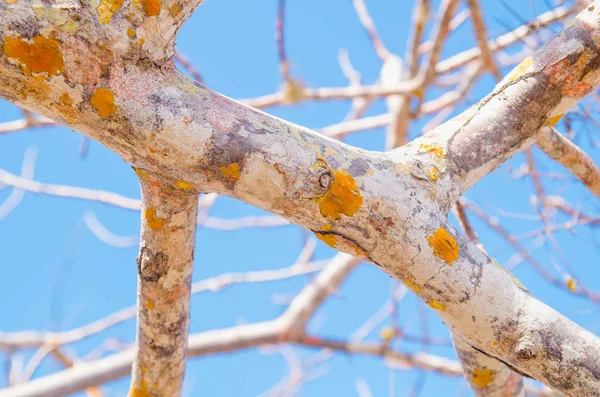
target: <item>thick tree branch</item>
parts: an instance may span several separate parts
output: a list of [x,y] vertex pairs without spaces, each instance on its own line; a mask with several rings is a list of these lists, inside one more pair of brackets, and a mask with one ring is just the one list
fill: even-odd
[[[600,343],[598,338],[537,300],[508,272],[455,232],[446,219],[448,210],[462,192],[517,151],[535,140],[537,132],[545,123],[552,123],[598,83],[600,59],[594,39],[600,28],[600,2],[585,10],[572,25],[509,76],[481,104],[416,141],[389,154],[363,151],[246,107],[197,85],[174,70],[169,64],[137,66],[118,51],[110,53],[98,48],[100,59],[85,53],[86,43],[97,38],[97,31],[82,28],[76,35],[63,31],[18,2],[10,5],[0,3],[3,54],[0,58],[0,96],[54,120],[65,123],[108,146],[142,172],[151,172],[162,187],[224,193],[281,215],[312,230],[333,248],[366,258],[408,286],[441,316],[451,330],[485,353],[561,391],[580,396],[593,396],[600,388]],[[45,34],[30,39],[11,21],[25,17],[36,20]],[[35,53],[40,44],[53,55],[38,63]],[[74,61],[88,55],[103,65],[98,71],[92,62],[74,65]],[[567,375],[560,369],[569,366]]]
[[142,230],[138,263],[138,290],[136,352],[132,373],[133,374],[130,397],[179,396],[182,388],[185,365],[188,334],[192,275],[198,202],[197,194],[183,189],[166,189],[156,183],[150,175],[141,174],[140,179],[142,194]]

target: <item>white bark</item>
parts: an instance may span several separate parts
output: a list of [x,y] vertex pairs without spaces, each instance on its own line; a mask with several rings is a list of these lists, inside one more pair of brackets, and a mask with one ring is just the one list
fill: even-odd
[[[476,106],[419,139],[390,153],[365,152],[250,108],[195,84],[175,70],[171,62],[162,57],[154,40],[148,43],[126,33],[143,25],[144,17],[124,19],[120,12],[142,13],[129,3],[105,24],[96,11],[70,4],[32,6],[22,1],[12,4],[0,3],[0,44],[0,97],[75,129],[108,146],[141,172],[156,174],[155,182],[166,188],[223,193],[278,214],[315,232],[324,242],[339,250],[364,257],[410,287],[418,296],[435,309],[447,325],[470,346],[568,395],[593,396],[600,394],[600,340],[536,299],[507,271],[454,231],[446,219],[449,208],[463,192],[514,154],[536,140],[543,126],[553,124],[599,83],[600,63],[597,40],[600,30],[600,1],[584,10],[570,27],[525,61]],[[89,42],[107,43],[90,49]]]

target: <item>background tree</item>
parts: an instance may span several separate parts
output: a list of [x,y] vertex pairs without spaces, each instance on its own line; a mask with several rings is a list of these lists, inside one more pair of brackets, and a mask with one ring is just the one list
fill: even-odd
[[[589,258],[598,258],[594,232],[600,175],[594,163],[594,89],[598,82],[598,3],[533,1],[514,4],[457,0],[400,4],[334,2],[254,4],[208,1],[181,30],[177,48],[191,58],[174,52],[175,33],[200,2],[165,1],[6,1],[0,4],[0,96],[28,111],[3,104],[1,183],[5,190],[0,212],[4,260],[1,348],[7,354],[2,396],[123,395],[132,364],[131,396],[204,395],[279,395],[340,393],[344,395],[442,395],[467,393],[462,374],[478,396],[553,395],[545,386],[521,378],[525,374],[571,396],[599,395],[600,345],[595,335],[596,283]],[[202,79],[192,64],[202,71],[210,88],[236,98],[252,97],[278,85],[276,93],[239,101],[319,130],[318,134],[236,103],[191,81]],[[66,124],[103,144],[133,166],[141,185],[141,201],[130,168],[107,149],[53,127],[54,122]],[[206,358],[190,362],[182,385],[191,293],[195,295],[187,356]],[[142,228],[136,265],[137,238],[117,234],[134,233],[141,209]],[[203,191],[229,195],[279,215],[271,215],[221,196]],[[138,305],[123,309],[133,298],[133,278],[139,275]],[[34,140],[42,155],[34,178],[35,151],[25,149]],[[522,283],[482,252],[487,252],[519,277]],[[174,70],[171,57],[190,75],[188,79]],[[134,317],[137,311],[138,339],[133,348]],[[269,40],[275,15],[275,48]],[[333,255],[325,245],[350,253]],[[588,93],[590,99],[566,114]],[[15,132],[43,125],[43,131]],[[340,144],[326,136],[346,141],[355,147]],[[194,261],[194,283],[188,288]],[[289,226],[285,218],[306,228]]]

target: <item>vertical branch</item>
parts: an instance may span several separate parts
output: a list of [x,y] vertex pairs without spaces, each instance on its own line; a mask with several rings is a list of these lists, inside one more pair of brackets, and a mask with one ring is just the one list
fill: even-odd
[[521,376],[511,370],[503,363],[475,349],[456,333],[452,332],[453,343],[463,368],[465,378],[469,383],[474,393],[478,397],[525,397],[525,392]]
[[138,259],[138,289],[136,350],[132,373],[131,397],[179,396],[182,388],[186,356],[189,320],[191,280],[193,265],[198,196],[189,190],[181,189],[163,188],[144,173],[140,178],[142,197],[142,221],[140,251]]
[[497,66],[494,62],[491,51],[488,45],[487,35],[487,31],[483,17],[482,11],[478,0],[467,0],[468,5],[470,10],[476,38],[480,51],[482,62],[486,69],[493,73],[497,80],[500,81],[502,77]]

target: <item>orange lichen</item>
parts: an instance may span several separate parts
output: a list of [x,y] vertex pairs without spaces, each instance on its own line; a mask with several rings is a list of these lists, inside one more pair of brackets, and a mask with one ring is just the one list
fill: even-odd
[[363,198],[353,177],[345,170],[340,171],[334,170],[330,186],[325,194],[317,198],[319,205],[321,214],[327,218],[340,219],[342,214],[348,216],[353,216],[361,206],[363,202]]
[[103,24],[108,24],[111,20],[114,15],[121,7],[124,1],[125,0],[102,0],[96,9],[98,13],[99,17],[99,21]]
[[155,306],[155,302],[153,301],[149,301],[145,303],[145,307],[150,311],[153,310],[154,306]]
[[47,73],[50,75],[58,75],[62,73],[65,67],[62,52],[60,48],[60,42],[54,39],[45,37],[38,35],[33,38],[33,43],[29,43],[23,39],[10,37],[6,37],[3,47],[3,53],[7,56],[11,58],[17,59],[24,68],[26,73],[30,75],[33,73]]
[[439,227],[433,234],[427,237],[428,243],[433,249],[433,254],[436,256],[441,258],[451,266],[452,266],[454,261],[458,259],[460,249],[456,243],[454,238],[442,227]]
[[175,185],[176,188],[182,189],[193,190],[193,186],[191,183],[180,180],[177,180],[174,185]]
[[561,114],[557,115],[549,117],[546,123],[547,125],[552,127],[556,125],[562,118],[564,115],[565,114]]
[[128,37],[135,37],[136,35],[136,31],[132,28],[128,28],[127,33]]
[[437,181],[439,178],[439,171],[436,167],[432,167],[432,168],[425,170],[425,172],[429,178],[429,179],[433,181]]
[[436,146],[429,144],[420,144],[419,149],[421,149],[432,153],[435,157],[440,158],[446,157],[446,153],[444,149],[444,148]]
[[511,82],[524,75],[528,73],[533,71],[533,61],[531,57],[527,57],[516,67],[511,71],[507,77],[507,81]]
[[316,232],[316,237],[332,248],[344,251],[349,253],[355,256],[366,257],[369,255],[354,242],[341,236],[330,233],[324,233]]
[[90,100],[90,104],[94,107],[102,118],[106,118],[117,110],[117,107],[114,102],[114,97],[113,92],[106,88],[98,88],[92,95]]
[[489,385],[493,380],[493,370],[485,368],[475,368],[472,373],[471,381],[475,386],[483,388]]
[[160,218],[156,217],[156,210],[153,206],[149,208],[145,209],[143,213],[146,220],[149,228],[152,230],[158,230],[164,228],[165,222],[165,220]]
[[337,243],[337,239],[335,235],[327,233],[328,234],[322,233],[315,233],[318,239],[322,241],[326,244],[332,248],[336,248]]
[[575,292],[577,288],[576,282],[573,278],[569,277],[568,276],[566,283],[567,287],[570,291]]
[[5,3],[8,4],[12,4],[17,2],[17,0],[5,0]]
[[78,115],[77,109],[74,105],[73,100],[68,93],[63,93],[59,98],[58,103],[56,107],[59,112],[63,115],[68,123],[73,123]]
[[388,342],[392,340],[396,334],[396,333],[394,329],[390,327],[384,327],[380,332],[380,336],[383,341],[387,343]]
[[240,170],[240,165],[236,163],[232,163],[227,166],[223,166],[219,167],[220,170],[226,178],[231,179],[235,181],[239,180],[241,175]]
[[431,299],[428,301],[428,305],[434,309],[441,311],[446,311],[447,307],[439,302],[433,299]]
[[322,228],[323,231],[331,231],[332,229],[332,225],[330,224],[325,224]]
[[178,3],[174,3],[169,9],[169,10],[171,17],[175,18],[176,17],[181,13],[182,9],[180,4]]
[[413,291],[414,293],[418,293],[422,291],[422,287],[415,282],[409,279],[405,279],[407,280],[404,280],[404,285],[405,283],[406,287]]
[[143,7],[145,12],[146,16],[150,17],[154,16],[158,16],[160,13],[162,5],[160,0],[142,0]]

